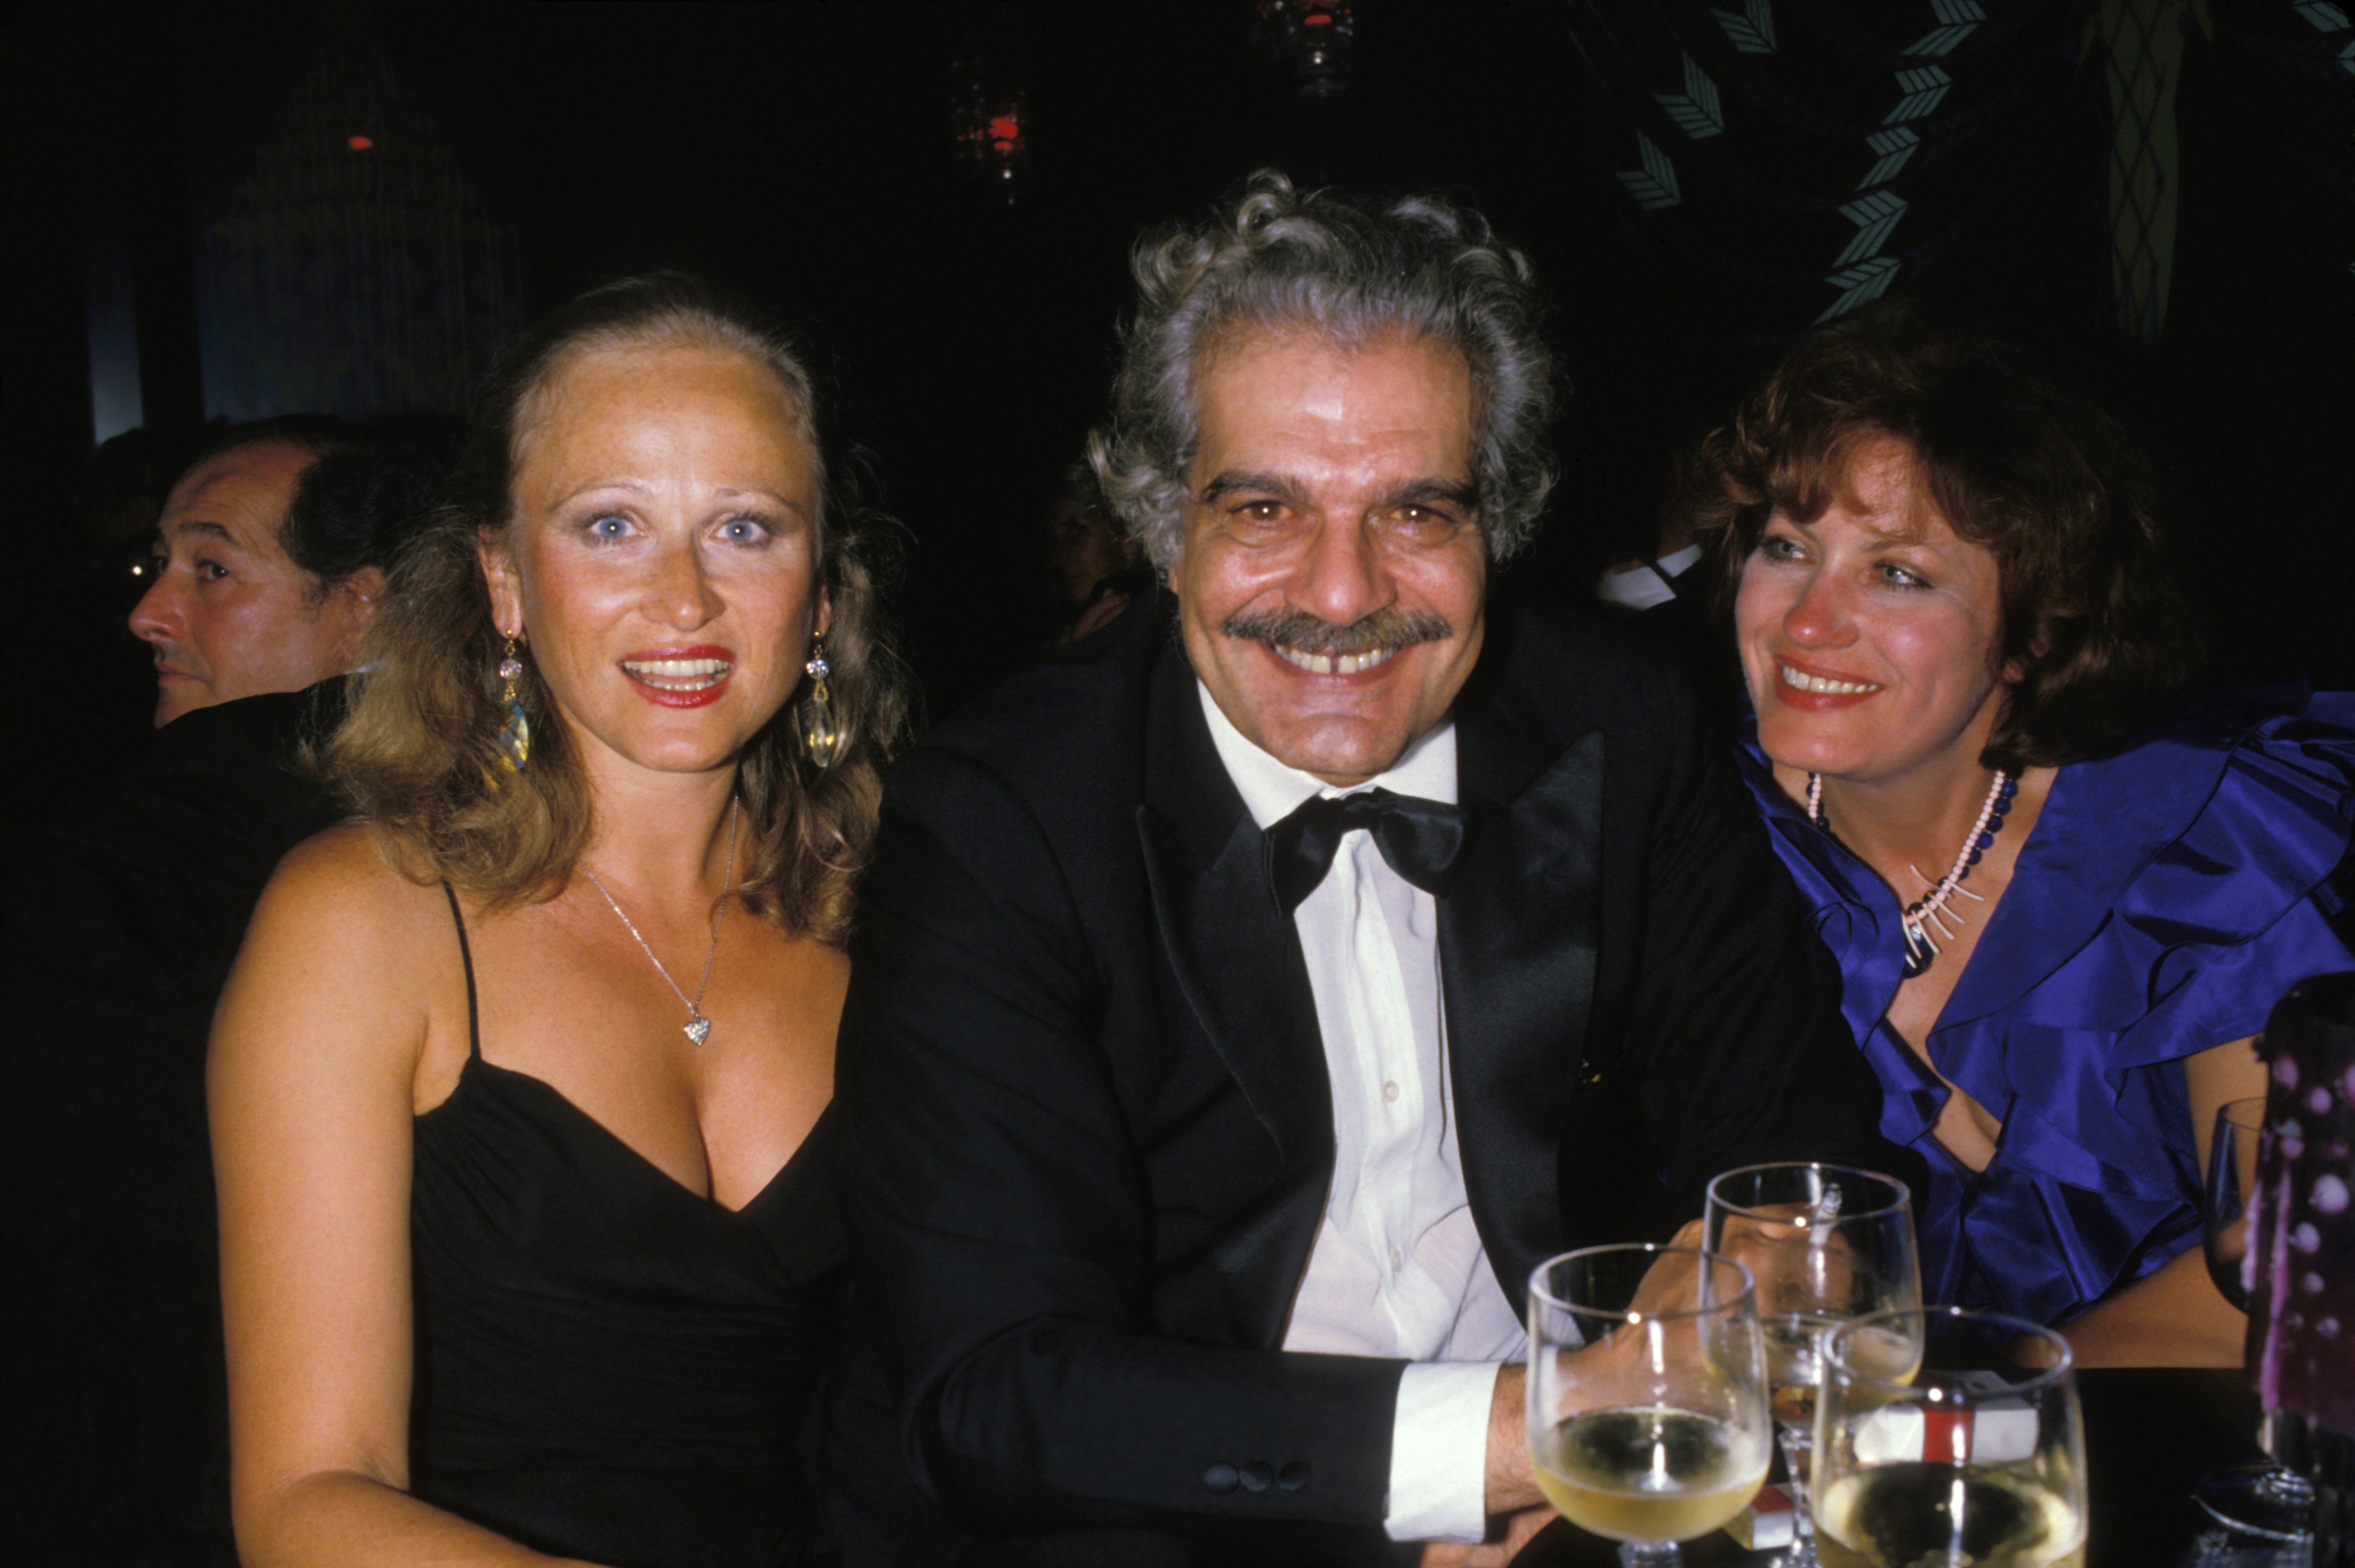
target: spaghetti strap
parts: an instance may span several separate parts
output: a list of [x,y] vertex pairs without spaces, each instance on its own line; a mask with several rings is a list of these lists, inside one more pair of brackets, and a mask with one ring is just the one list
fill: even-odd
[[446,878],[442,884],[447,898],[458,938],[465,977],[469,1012],[469,1041],[470,1059],[480,1059],[476,986],[466,928],[453,885]]

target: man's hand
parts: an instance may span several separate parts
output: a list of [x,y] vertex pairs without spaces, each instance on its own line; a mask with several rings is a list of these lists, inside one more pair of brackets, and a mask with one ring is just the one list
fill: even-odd
[[1421,1558],[1421,1568],[1507,1568],[1537,1533],[1560,1516],[1552,1508],[1541,1505],[1515,1511],[1502,1521],[1505,1527],[1502,1536],[1494,1541],[1476,1544],[1426,1543]]
[[[1500,1540],[1476,1545],[1429,1542],[1423,1551],[1422,1568],[1484,1568],[1508,1563],[1531,1537],[1558,1516],[1537,1489],[1528,1446],[1527,1368],[1509,1364],[1500,1368],[1493,1388],[1487,1457],[1484,1507],[1492,1519],[1506,1515],[1506,1532]],[[1683,1257],[1671,1257],[1656,1266],[1645,1280],[1635,1307],[1644,1310],[1648,1303],[1681,1307],[1690,1298],[1693,1284],[1693,1266]],[[1671,1245],[1682,1247],[1700,1247],[1703,1223],[1696,1219],[1680,1229]]]

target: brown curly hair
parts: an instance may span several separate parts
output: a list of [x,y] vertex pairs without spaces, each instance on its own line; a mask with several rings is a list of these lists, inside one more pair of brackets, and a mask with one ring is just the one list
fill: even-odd
[[364,819],[391,832],[396,853],[420,881],[442,877],[496,906],[546,899],[561,891],[590,839],[595,811],[588,783],[532,660],[516,686],[534,735],[528,767],[509,772],[498,749],[501,639],[476,550],[514,525],[511,484],[519,443],[533,429],[555,376],[581,355],[634,348],[687,346],[724,349],[770,368],[786,389],[820,476],[820,587],[830,597],[829,687],[841,740],[831,766],[818,769],[800,748],[791,700],[747,746],[739,773],[751,853],[740,892],[746,907],[786,929],[839,946],[852,922],[855,884],[870,853],[879,814],[882,766],[906,729],[906,677],[887,637],[867,547],[880,521],[848,513],[830,493],[815,429],[813,380],[788,339],[719,302],[698,280],[666,272],[622,281],[589,292],[556,312],[501,355],[477,396],[465,452],[434,515],[394,565],[389,601],[368,631],[348,715],[313,760]]
[[2111,751],[2198,673],[2205,654],[2205,622],[2177,569],[2173,526],[2150,461],[2136,439],[2088,398],[2033,367],[2018,349],[1980,328],[1948,324],[1913,301],[1883,301],[1803,340],[1740,407],[1733,421],[1704,439],[1678,503],[1682,518],[1714,548],[1724,625],[1742,572],[1773,512],[1810,523],[1832,503],[1858,446],[1883,435],[1905,443],[1929,500],[1956,535],[1988,550],[1998,566],[2003,630],[1996,666],[2022,668],[1982,756],[1987,766],[2012,769],[2079,761]]

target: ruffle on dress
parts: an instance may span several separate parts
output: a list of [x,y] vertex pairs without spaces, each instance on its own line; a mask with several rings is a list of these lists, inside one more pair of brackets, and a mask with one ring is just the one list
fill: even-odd
[[2355,828],[2355,695],[2275,689],[2217,693],[2184,705],[2115,756],[2062,768],[1966,970],[1927,1041],[1937,1067],[2003,1123],[1997,1155],[1985,1172],[1970,1172],[1929,1134],[1948,1091],[1881,1020],[1902,973],[1898,902],[1882,882],[1783,794],[1754,747],[1744,747],[1742,771],[1844,976],[1843,1011],[1884,1086],[1883,1135],[1913,1146],[1931,1163],[1933,1185],[1917,1204],[1926,1295],[2057,1324],[2164,1263],[2199,1238],[2200,1184],[2183,1075],[2168,1065],[2258,1032],[2274,1003],[2298,978],[2355,966],[2330,921],[2346,907],[2346,860]]

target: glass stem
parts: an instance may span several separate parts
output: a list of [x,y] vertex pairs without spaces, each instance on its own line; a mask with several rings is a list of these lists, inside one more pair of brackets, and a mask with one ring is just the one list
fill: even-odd
[[1786,1467],[1786,1488],[1793,1504],[1793,1540],[1782,1559],[1784,1568],[1817,1568],[1818,1561],[1808,1483],[1808,1475],[1812,1446],[1812,1433],[1805,1428],[1777,1424],[1776,1432]]
[[1678,1542],[1672,1541],[1654,1542],[1624,1542],[1620,1543],[1618,1554],[1622,1568],[1679,1568],[1682,1561]]
[[2272,1467],[2257,1484],[2270,1497],[2287,1503],[2311,1506],[2315,1488],[2299,1467],[2310,1461],[2310,1438],[2298,1427],[2295,1418],[2277,1409],[2265,1412],[2260,1423],[2259,1445]]

